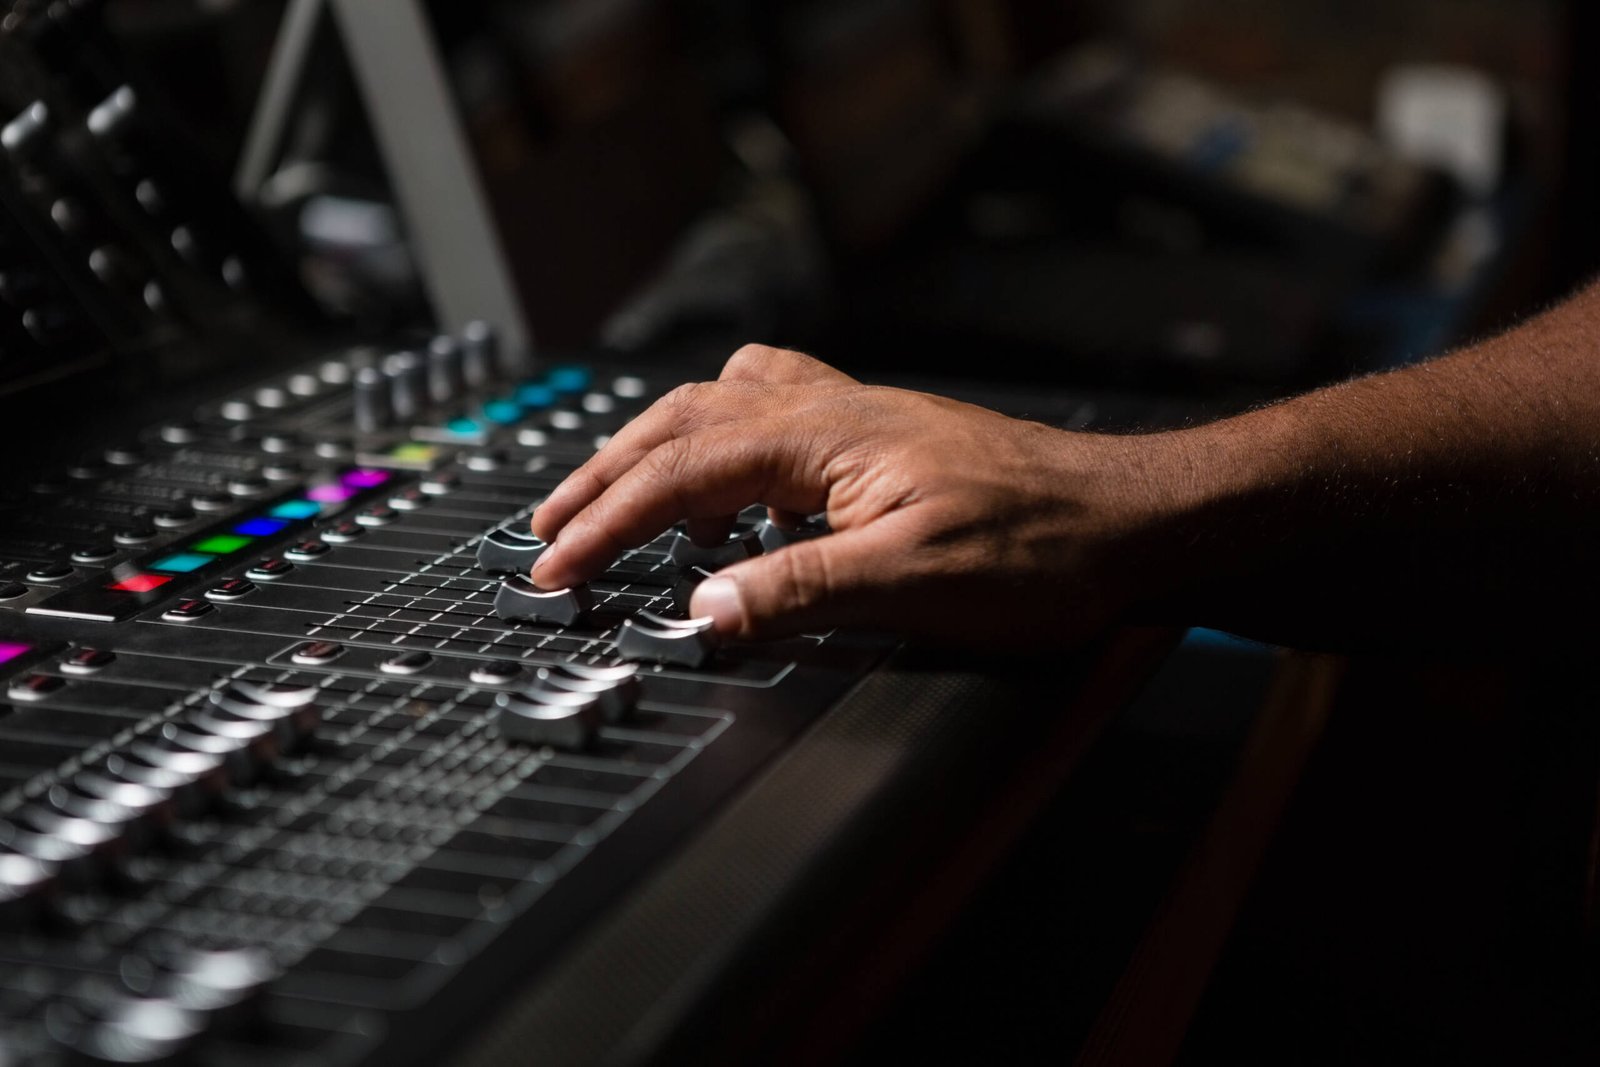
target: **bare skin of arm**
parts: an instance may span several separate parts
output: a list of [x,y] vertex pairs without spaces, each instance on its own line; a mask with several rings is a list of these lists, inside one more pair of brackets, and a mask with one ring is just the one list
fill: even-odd
[[1600,572],[1600,290],[1599,285],[1506,335],[1414,368],[1352,381],[1223,421],[1171,432],[1124,436],[1063,432],[934,396],[863,385],[799,353],[750,345],[731,358],[719,381],[680,388],[635,420],[546,500],[532,517],[535,534],[555,543],[532,572],[536,583],[554,589],[594,577],[620,553],[681,519],[703,543],[721,538],[742,506],[759,501],[780,516],[826,512],[833,534],[730,567],[702,585],[692,606],[728,635],[754,639],[846,624],[882,628],[967,644],[1042,647],[1069,644],[1130,618],[1221,626],[1285,642],[1333,647],[1454,645],[1494,628],[1536,641],[1564,606],[1593,617]]

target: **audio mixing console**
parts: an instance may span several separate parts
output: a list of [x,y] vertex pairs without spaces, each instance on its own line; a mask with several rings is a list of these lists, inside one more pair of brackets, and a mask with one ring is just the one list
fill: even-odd
[[431,354],[377,360],[367,351],[323,361],[91,454],[6,500],[0,546],[0,646],[7,712],[0,719],[0,1005],[7,1062],[159,1062],[198,1045],[205,1061],[360,1060],[389,1029],[371,1017],[421,1006],[509,925],[528,919],[525,945],[560,935],[540,926],[541,904],[628,826],[632,844],[606,863],[607,878],[622,883],[884,655],[885,641],[822,634],[761,646],[717,648],[703,626],[684,619],[685,579],[798,534],[751,521],[721,550],[703,550],[673,533],[625,555],[605,577],[548,605],[518,574],[538,551],[526,528],[533,504],[651,397],[649,381],[565,366],[497,390],[467,352],[493,342],[483,335],[436,340]]

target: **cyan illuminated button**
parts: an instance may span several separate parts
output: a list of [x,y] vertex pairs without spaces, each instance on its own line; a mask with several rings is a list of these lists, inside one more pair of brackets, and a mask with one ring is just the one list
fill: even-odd
[[270,509],[268,513],[271,517],[289,520],[302,520],[315,517],[321,513],[321,507],[318,503],[308,500],[290,500],[279,504]]
[[553,388],[543,383],[525,383],[516,390],[516,401],[527,408],[536,410],[550,407],[556,402],[557,394]]
[[154,570],[180,574],[193,572],[212,562],[216,557],[206,554],[190,552],[179,552],[165,557],[149,565]]
[[444,428],[450,433],[455,435],[475,437],[483,432],[483,426],[474,418],[463,416],[450,420]]
[[514,400],[506,399],[496,399],[485,403],[482,410],[485,418],[499,425],[511,425],[521,420],[525,413],[523,406]]
[[593,378],[591,372],[586,367],[567,365],[551,369],[547,376],[547,384],[558,393],[568,394],[585,392],[589,387]]

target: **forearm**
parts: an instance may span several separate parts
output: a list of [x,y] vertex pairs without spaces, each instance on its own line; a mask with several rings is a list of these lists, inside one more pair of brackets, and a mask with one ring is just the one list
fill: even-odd
[[1420,367],[1343,384],[1230,420],[1173,434],[1161,446],[1172,456],[1173,546],[1183,558],[1161,607],[1210,622],[1292,640],[1341,644],[1358,635],[1384,642],[1438,639],[1448,642],[1520,610],[1524,626],[1575,595],[1600,589],[1589,558],[1600,536],[1600,288],[1593,288],[1512,333]]

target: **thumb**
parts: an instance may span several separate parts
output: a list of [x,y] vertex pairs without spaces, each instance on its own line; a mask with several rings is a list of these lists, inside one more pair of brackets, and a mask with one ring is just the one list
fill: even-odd
[[691,616],[714,618],[716,631],[725,637],[770,638],[864,622],[887,615],[893,594],[892,539],[885,531],[867,527],[800,542],[724,569],[701,583],[691,597]]

